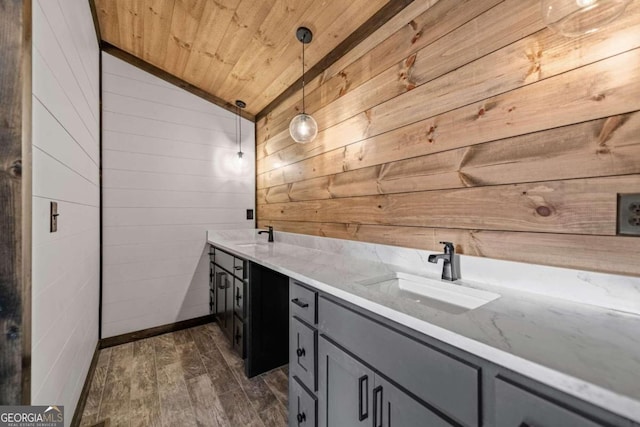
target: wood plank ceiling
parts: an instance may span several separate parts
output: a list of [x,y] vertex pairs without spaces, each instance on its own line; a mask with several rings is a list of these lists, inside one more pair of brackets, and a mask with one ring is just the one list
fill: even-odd
[[388,0],[187,0],[95,0],[102,40],[103,40],[227,102],[234,103],[237,98],[247,102],[246,112],[255,115],[301,77],[301,46],[294,36],[298,26],[307,26],[314,32],[314,39],[305,49],[305,70],[310,69],[389,2]]

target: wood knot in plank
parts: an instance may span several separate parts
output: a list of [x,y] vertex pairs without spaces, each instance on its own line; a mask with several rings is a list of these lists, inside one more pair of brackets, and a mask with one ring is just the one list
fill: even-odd
[[186,49],[190,49],[191,47],[191,43],[181,40],[180,38],[174,35],[172,38],[176,43],[179,47]]
[[628,118],[628,115],[619,115],[607,118],[604,122],[598,136],[598,146],[605,147],[606,143],[612,136],[617,129],[625,123]]
[[12,177],[17,178],[21,178],[22,174],[22,164],[21,159],[18,159],[13,162],[9,168],[9,173]]
[[350,82],[348,78],[347,73],[343,71],[342,71],[338,73],[339,77],[342,79],[342,83],[339,92],[339,97],[344,96],[342,95],[346,94],[350,87]]
[[548,217],[552,214],[552,210],[547,206],[538,206],[536,209],[536,213],[541,216],[544,217]]
[[433,143],[436,141],[435,140],[437,125],[431,125],[428,131],[427,132],[427,140],[429,143]]
[[604,100],[606,97],[606,95],[601,93],[599,94],[597,94],[591,97],[592,100],[598,102]]
[[423,33],[423,31],[417,31],[419,32],[415,33],[411,40],[411,44],[414,44],[419,40]]

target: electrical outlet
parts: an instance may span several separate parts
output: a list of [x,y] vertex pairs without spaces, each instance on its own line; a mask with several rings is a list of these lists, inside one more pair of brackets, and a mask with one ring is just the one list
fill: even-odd
[[632,194],[618,194],[618,234],[623,235],[627,235],[640,236],[640,193],[636,193]]
[[246,209],[246,219],[248,220],[250,220],[254,219],[254,213],[253,209]]

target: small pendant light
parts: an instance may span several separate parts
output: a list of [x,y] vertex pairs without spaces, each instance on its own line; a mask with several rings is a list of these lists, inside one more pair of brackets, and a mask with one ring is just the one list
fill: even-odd
[[241,110],[246,107],[246,103],[240,100],[236,100],[235,103],[237,112],[236,133],[238,148],[237,157],[238,155],[238,163],[241,165],[243,161],[243,157],[244,153],[242,151],[241,142],[242,144],[241,128],[242,124],[241,123]]
[[305,27],[299,27],[296,32],[296,38],[302,43],[302,112],[294,117],[290,123],[289,129],[291,137],[298,143],[302,143],[302,144],[310,142],[317,136],[318,130],[317,124],[315,120],[312,116],[305,113],[304,70],[304,46],[312,41],[313,36],[311,30]]
[[553,30],[567,37],[574,37],[595,32],[619,17],[624,11],[631,0],[542,0],[542,8],[543,18],[546,25]]

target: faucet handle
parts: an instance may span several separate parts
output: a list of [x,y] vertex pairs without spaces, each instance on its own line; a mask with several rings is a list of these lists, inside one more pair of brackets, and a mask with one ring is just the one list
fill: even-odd
[[451,242],[442,241],[438,243],[445,245],[445,253],[454,253],[455,251],[455,247],[453,243]]

